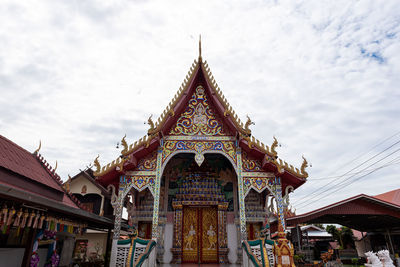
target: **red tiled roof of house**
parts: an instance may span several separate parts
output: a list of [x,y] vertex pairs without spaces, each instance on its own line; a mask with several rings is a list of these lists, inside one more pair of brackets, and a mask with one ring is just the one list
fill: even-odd
[[400,206],[400,189],[396,189],[385,193],[374,196],[375,198]]
[[3,136],[0,135],[0,166],[12,171],[25,177],[43,184],[52,188],[59,191],[63,191],[59,185],[36,158],[34,155],[18,145]]
[[[44,162],[42,157],[31,153],[0,134],[0,166],[33,181],[37,182],[64,193],[62,203],[73,208],[79,208],[79,203],[75,203],[69,196],[67,196],[61,185],[61,181],[56,180],[60,178],[54,171],[52,172],[51,168]],[[25,189],[26,191],[30,191],[29,189]]]

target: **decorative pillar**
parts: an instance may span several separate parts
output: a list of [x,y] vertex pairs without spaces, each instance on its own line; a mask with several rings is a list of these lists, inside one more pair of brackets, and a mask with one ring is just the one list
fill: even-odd
[[245,206],[244,188],[243,184],[242,169],[242,159],[241,148],[237,147],[236,153],[237,163],[237,168],[239,199],[239,206],[240,212],[239,210],[240,218],[240,224],[241,242],[245,240],[247,240],[246,223]]
[[117,247],[117,243],[120,236],[121,223],[123,207],[123,201],[125,196],[126,178],[125,176],[120,176],[120,180],[118,192],[118,196],[115,203],[113,205],[115,218],[114,225],[114,231],[113,236],[112,247],[111,252],[110,267],[114,267],[116,265]]
[[226,218],[226,212],[228,208],[228,204],[229,203],[226,202],[218,204],[218,249],[219,263],[223,264],[224,263],[228,263],[228,254],[229,250],[227,246],[227,239]]
[[182,223],[183,209],[183,205],[180,203],[173,203],[174,213],[174,225],[173,246],[171,250],[171,251],[173,255],[172,263],[180,263],[182,258],[182,243],[181,245],[182,237]]
[[154,191],[153,211],[152,230],[152,239],[156,241],[159,235],[158,231],[159,215],[160,188],[162,172],[161,168],[162,166],[162,159],[163,145],[161,144],[157,152],[157,160],[156,173],[156,177]]
[[283,231],[285,231],[286,226],[285,225],[284,208],[285,209],[283,200],[282,195],[282,191],[280,182],[280,178],[275,178],[275,191],[277,206],[277,210],[279,218],[279,222],[282,226],[283,227]]

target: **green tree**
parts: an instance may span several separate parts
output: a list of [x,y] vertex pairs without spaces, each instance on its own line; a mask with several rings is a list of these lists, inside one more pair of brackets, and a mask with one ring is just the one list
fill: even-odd
[[333,225],[329,225],[326,227],[326,231],[332,235],[335,240],[339,242],[341,248],[347,248],[349,247],[354,248],[354,238],[352,230],[349,228],[344,226],[338,229],[337,227]]

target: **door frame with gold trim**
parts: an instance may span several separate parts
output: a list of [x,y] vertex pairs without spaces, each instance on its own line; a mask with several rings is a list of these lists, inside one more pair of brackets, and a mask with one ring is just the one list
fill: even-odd
[[[187,263],[218,263],[219,259],[218,216],[218,205],[204,206],[193,206],[187,205],[183,206],[182,227],[182,262]],[[190,248],[193,248],[193,254]],[[194,223],[196,226],[191,227]],[[208,225],[204,227],[205,223]],[[187,222],[189,218],[189,224]],[[193,235],[195,231],[195,237]]]

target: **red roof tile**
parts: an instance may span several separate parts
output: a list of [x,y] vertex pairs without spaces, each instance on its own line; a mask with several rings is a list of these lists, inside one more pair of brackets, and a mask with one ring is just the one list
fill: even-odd
[[[56,181],[55,174],[52,176],[40,160],[34,155],[5,137],[0,135],[0,167],[2,167],[27,178],[64,193],[62,203],[71,207],[79,208],[70,197],[66,195],[60,184]],[[24,190],[29,191],[29,188]]]
[[385,193],[374,196],[375,198],[400,206],[400,189],[396,189]]
[[25,177],[43,184],[59,191],[62,191],[59,184],[53,178],[36,158],[34,155],[3,136],[0,135],[0,166],[10,170]]

